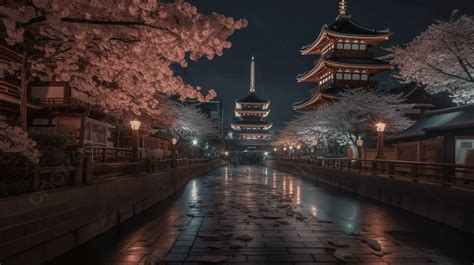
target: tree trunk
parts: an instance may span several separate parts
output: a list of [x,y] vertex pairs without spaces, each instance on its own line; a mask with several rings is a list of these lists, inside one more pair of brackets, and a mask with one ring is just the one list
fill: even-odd
[[27,62],[27,56],[26,52],[24,52],[22,58],[21,80],[20,89],[20,118],[19,120],[20,126],[26,133],[27,129],[27,101],[28,93],[27,95],[28,83]]

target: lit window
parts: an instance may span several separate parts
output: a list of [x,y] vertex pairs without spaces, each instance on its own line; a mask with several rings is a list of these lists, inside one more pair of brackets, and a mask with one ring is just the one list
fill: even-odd
[[344,45],[344,49],[346,50],[350,50],[351,48],[351,44],[347,43],[345,44]]
[[359,45],[357,44],[352,44],[352,50],[359,50]]

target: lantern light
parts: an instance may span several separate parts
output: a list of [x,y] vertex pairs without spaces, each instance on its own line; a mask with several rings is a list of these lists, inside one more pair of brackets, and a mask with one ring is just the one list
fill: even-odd
[[377,123],[376,126],[377,132],[384,132],[386,127],[386,124],[381,122]]
[[178,140],[176,138],[172,138],[172,140],[171,141],[173,145],[176,145]]
[[198,144],[198,140],[197,139],[193,139],[192,142],[193,145],[197,145]]
[[140,121],[136,120],[132,120],[131,122],[130,120],[131,129],[134,131],[138,131],[140,129],[141,123]]

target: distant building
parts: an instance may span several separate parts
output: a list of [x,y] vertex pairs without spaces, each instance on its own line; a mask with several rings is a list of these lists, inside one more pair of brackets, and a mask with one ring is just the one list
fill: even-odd
[[297,78],[298,83],[315,83],[316,87],[311,92],[310,98],[298,102],[293,105],[294,110],[301,110],[316,109],[331,103],[338,99],[338,93],[345,89],[351,89],[364,87],[377,89],[377,81],[371,79],[375,74],[393,69],[394,66],[383,60],[375,59],[372,48],[388,40],[392,34],[388,29],[380,30],[364,26],[354,21],[347,13],[346,1],[341,0],[339,6],[339,15],[331,26],[324,25],[317,39],[311,45],[304,47],[301,51],[302,55],[318,55],[319,57],[313,69]]
[[267,118],[270,112],[269,105],[270,107],[270,101],[261,99],[256,95],[255,76],[255,61],[253,56],[251,63],[250,85],[249,94],[245,97],[236,101],[235,104],[235,119],[231,126],[233,130],[233,135],[234,139],[239,139],[245,141],[250,145],[257,144],[259,140],[268,140],[272,137],[268,130],[272,128],[272,123],[267,120]]
[[395,144],[396,150],[397,160],[427,162],[433,162],[457,164],[474,165],[474,104],[455,107],[427,112],[419,121],[409,128],[398,134],[387,138],[387,142]]

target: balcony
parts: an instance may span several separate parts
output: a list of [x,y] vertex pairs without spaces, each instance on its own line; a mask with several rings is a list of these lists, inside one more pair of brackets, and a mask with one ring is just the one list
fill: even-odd
[[349,80],[333,80],[327,82],[320,85],[319,86],[320,89],[326,89],[334,87],[344,87],[355,88],[368,87],[372,88],[373,87],[377,87],[377,81],[375,80],[369,80],[365,81],[359,80],[361,81]]

